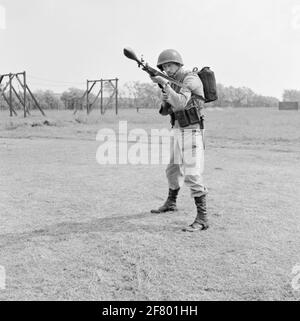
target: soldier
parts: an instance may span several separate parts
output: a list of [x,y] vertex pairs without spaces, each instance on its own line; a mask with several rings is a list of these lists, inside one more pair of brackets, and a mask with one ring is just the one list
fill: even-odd
[[191,232],[205,230],[209,227],[207,218],[206,199],[207,189],[204,185],[202,175],[204,167],[204,138],[203,119],[201,115],[201,110],[204,106],[203,99],[203,89],[201,80],[196,73],[184,70],[182,57],[176,50],[168,49],[162,52],[158,58],[157,67],[169,76],[178,81],[183,83],[183,88],[175,84],[170,84],[167,79],[160,76],[151,77],[152,81],[161,85],[163,90],[162,99],[162,103],[160,111],[160,115],[170,115],[174,134],[174,144],[171,144],[171,148],[170,161],[166,169],[166,175],[168,180],[169,190],[168,198],[162,206],[150,212],[155,213],[161,213],[177,210],[176,203],[177,196],[180,189],[184,182],[190,187],[191,195],[194,199],[197,210],[197,214],[193,223],[182,230]]

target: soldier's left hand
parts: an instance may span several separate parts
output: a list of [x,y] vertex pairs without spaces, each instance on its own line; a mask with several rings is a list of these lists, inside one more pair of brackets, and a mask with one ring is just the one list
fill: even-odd
[[156,76],[154,77],[150,77],[153,82],[159,84],[163,86],[168,83],[168,80],[160,76]]

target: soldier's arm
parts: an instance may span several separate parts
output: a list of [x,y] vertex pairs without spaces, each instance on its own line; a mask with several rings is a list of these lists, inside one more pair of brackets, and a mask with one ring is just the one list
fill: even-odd
[[179,93],[176,93],[168,84],[165,88],[165,90],[168,95],[168,97],[167,102],[171,104],[173,111],[177,111],[185,109],[186,106],[191,97],[192,92],[198,95],[202,95],[203,97],[203,90],[202,83],[199,77],[195,74],[191,74],[186,77],[185,78],[183,82],[184,86],[180,91]]

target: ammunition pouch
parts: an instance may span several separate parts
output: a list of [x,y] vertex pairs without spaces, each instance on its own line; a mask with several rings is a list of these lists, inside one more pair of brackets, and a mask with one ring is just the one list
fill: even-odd
[[203,117],[200,113],[198,108],[194,106],[190,108],[174,112],[173,115],[171,113],[171,122],[173,127],[176,119],[178,122],[180,127],[186,127],[190,125],[199,124],[200,124],[200,129],[204,129],[204,121]]

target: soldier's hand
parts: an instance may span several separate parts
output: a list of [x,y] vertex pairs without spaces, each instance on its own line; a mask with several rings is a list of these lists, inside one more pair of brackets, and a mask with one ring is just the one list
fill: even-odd
[[168,82],[168,80],[160,76],[156,76],[154,77],[150,77],[153,82],[159,84],[163,86],[167,84]]

